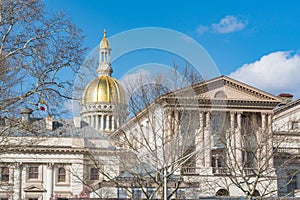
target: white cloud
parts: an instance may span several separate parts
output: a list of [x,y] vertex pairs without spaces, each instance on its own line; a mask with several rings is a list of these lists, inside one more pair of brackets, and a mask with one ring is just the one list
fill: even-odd
[[263,90],[267,91],[276,95],[280,93],[292,93],[296,98],[300,98],[300,81],[299,77],[300,71],[300,58],[298,54],[294,54],[290,51],[280,51],[271,53],[260,58],[259,60],[252,63],[246,64],[239,68],[234,72],[229,75],[231,77]]
[[124,88],[127,93],[129,93],[140,87],[145,84],[147,84],[153,82],[152,77],[153,76],[151,72],[145,69],[138,69],[138,70],[127,74],[123,77],[122,78],[120,81]]
[[197,29],[198,34],[204,34],[204,33],[209,31],[209,27],[208,26],[200,25]]
[[224,34],[242,30],[246,27],[248,23],[246,19],[240,17],[229,15],[224,18],[221,19],[219,23],[215,24],[215,23],[208,26],[200,25],[197,29],[198,34],[202,34],[206,32],[210,32],[220,34]]

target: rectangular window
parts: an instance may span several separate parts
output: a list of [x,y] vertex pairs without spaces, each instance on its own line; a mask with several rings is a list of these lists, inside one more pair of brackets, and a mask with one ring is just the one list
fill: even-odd
[[181,199],[185,199],[185,193],[184,189],[178,189],[176,192],[176,198]]
[[142,196],[142,192],[140,188],[133,188],[132,191],[132,196],[134,199],[137,198],[141,198]]
[[7,167],[1,167],[1,180],[2,182],[6,182],[9,181],[9,168]]
[[37,171],[39,170],[38,167],[39,166],[29,166],[28,171],[28,179],[38,179],[39,172]]
[[155,192],[157,190],[154,188],[147,188],[147,194],[148,198],[153,197],[150,199],[157,199]]
[[126,189],[122,188],[118,188],[118,199],[126,199],[127,198]]
[[90,171],[90,180],[99,180],[99,170],[96,168],[91,168]]

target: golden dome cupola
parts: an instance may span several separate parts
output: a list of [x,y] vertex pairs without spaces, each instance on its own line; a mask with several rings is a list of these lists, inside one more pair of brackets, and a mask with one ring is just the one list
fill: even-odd
[[104,30],[103,38],[102,39],[99,46],[99,66],[97,70],[99,76],[103,76],[101,75],[107,76],[111,76],[111,75],[113,71],[111,67],[110,60],[110,54],[111,50],[109,42],[106,36],[106,30]]
[[82,98],[82,104],[81,115],[84,121],[96,129],[106,134],[112,132],[122,124],[125,120],[128,114],[127,110],[126,95],[124,90],[121,84],[115,79],[111,75],[113,71],[111,67],[110,58],[110,54],[111,50],[109,42],[106,36],[106,30],[104,30],[104,34],[99,46],[99,65],[97,69],[98,76],[89,83],[86,87],[83,93]]
[[85,90],[83,94],[82,102],[83,106],[91,103],[105,103],[122,104],[126,104],[126,96],[125,92],[123,88],[117,80],[112,77],[108,76],[98,76],[87,85]]

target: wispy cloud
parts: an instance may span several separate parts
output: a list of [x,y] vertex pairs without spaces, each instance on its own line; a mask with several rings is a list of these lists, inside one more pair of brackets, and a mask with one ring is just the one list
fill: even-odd
[[197,29],[198,34],[202,34],[208,32],[210,32],[218,34],[225,34],[242,30],[247,26],[248,22],[245,18],[229,15],[221,19],[219,23],[215,23],[208,26],[200,25]]
[[276,95],[277,94],[286,92],[294,94],[298,99],[300,96],[300,87],[299,89],[300,81],[299,77],[300,71],[300,57],[298,54],[294,54],[290,51],[277,51],[269,54],[262,57],[258,60],[252,63],[245,64],[229,75],[233,78],[249,84],[256,87],[272,93]]

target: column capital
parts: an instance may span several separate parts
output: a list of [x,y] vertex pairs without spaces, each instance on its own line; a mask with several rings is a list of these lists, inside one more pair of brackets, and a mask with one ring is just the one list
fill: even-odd
[[47,168],[48,169],[53,169],[54,167],[54,163],[48,163],[46,164]]
[[14,162],[12,166],[17,169],[18,168],[22,168],[24,166],[22,162]]
[[230,111],[230,115],[234,115],[238,113],[235,111]]

